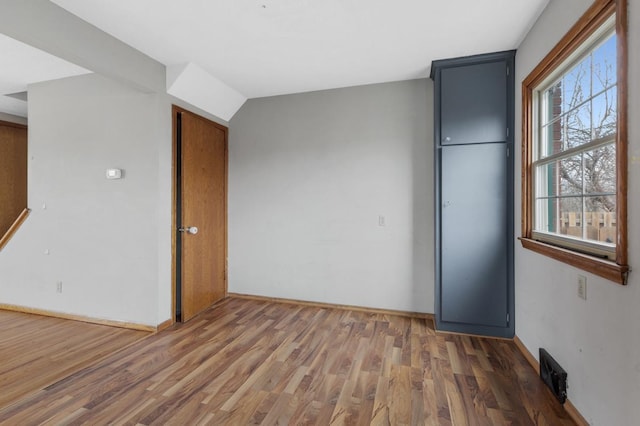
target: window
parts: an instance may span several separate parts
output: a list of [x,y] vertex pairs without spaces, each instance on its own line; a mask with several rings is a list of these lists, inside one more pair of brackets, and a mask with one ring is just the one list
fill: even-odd
[[555,243],[615,260],[616,164],[615,144],[617,117],[616,86],[616,39],[614,23],[612,16],[576,53],[576,60],[571,57],[552,74],[549,79],[534,89],[533,108],[535,126],[533,144],[532,180],[534,192],[532,236],[536,239]]
[[626,252],[626,8],[626,1],[598,0],[550,53],[523,82],[523,205],[522,246],[624,284],[628,270]]

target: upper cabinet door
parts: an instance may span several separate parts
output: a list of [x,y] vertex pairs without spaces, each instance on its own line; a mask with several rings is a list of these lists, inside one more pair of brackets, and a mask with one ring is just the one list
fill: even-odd
[[505,61],[499,61],[459,67],[443,68],[440,75],[441,89],[441,145],[451,145],[496,142],[503,142],[507,140],[507,88],[506,81],[507,65]]

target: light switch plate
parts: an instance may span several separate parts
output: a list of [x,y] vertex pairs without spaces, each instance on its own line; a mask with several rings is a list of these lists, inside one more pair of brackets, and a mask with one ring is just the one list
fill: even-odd
[[578,296],[582,299],[586,300],[587,298],[587,280],[585,276],[579,275],[578,276]]
[[106,178],[109,179],[121,179],[122,175],[122,170],[120,169],[107,169],[106,172]]

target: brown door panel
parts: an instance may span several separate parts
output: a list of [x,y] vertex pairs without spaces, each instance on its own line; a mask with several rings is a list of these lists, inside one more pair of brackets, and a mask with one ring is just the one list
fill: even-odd
[[226,206],[227,154],[227,129],[217,124],[188,112],[182,110],[181,123],[181,195],[181,205],[182,227],[197,227],[197,233],[180,232],[178,238],[181,238],[181,251],[178,255],[181,261],[182,320],[186,321],[226,296]]

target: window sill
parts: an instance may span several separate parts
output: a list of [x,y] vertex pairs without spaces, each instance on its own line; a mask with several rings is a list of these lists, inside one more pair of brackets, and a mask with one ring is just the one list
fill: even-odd
[[614,262],[579,253],[527,238],[519,237],[523,247],[562,262],[594,274],[619,284],[623,285],[627,285],[627,276],[630,269],[628,265],[619,265]]

